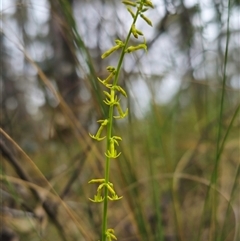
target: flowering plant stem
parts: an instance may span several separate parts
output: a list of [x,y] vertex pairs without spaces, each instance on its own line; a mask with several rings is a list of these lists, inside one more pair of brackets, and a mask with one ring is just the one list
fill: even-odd
[[[147,50],[146,42],[142,32],[134,27],[139,15],[147,24],[152,25],[151,21],[143,14],[147,11],[149,7],[153,8],[152,2],[149,0],[142,0],[135,2],[127,0],[122,1],[126,6],[130,6],[136,8],[136,13],[134,13],[130,7],[126,7],[133,19],[131,26],[125,41],[124,42],[118,39],[114,41],[117,44],[102,54],[102,58],[106,58],[118,49],[122,48],[117,67],[109,66],[107,68],[109,75],[106,79],[102,80],[99,77],[98,79],[110,92],[104,91],[102,92],[106,95],[106,99],[102,101],[109,106],[108,118],[97,122],[101,124],[95,136],[90,134],[90,136],[97,141],[101,141],[106,138],[107,146],[105,156],[106,156],[105,165],[105,171],[104,178],[90,180],[89,183],[98,183],[97,193],[91,201],[96,202],[103,202],[102,234],[101,241],[107,241],[117,240],[113,229],[107,227],[108,225],[107,221],[108,211],[108,201],[116,201],[122,198],[117,195],[114,189],[113,185],[110,181],[110,161],[119,157],[122,152],[118,153],[115,147],[119,145],[119,141],[123,139],[119,136],[113,135],[113,119],[121,119],[126,117],[128,113],[128,109],[124,112],[123,112],[118,95],[120,94],[127,98],[125,90],[120,86],[118,85],[118,81],[121,67],[126,53],[130,53],[142,49]],[[135,46],[128,46],[129,40],[132,34],[136,39],[140,34],[144,39],[144,43],[141,43]],[[107,130],[107,136],[101,137],[102,132],[105,127]],[[114,117],[114,111],[115,107],[119,115]]]
[[[127,36],[126,41],[121,53],[118,64],[115,77],[113,82],[113,86],[117,86],[120,71],[123,61],[125,53],[126,45],[127,47],[131,34],[131,29],[130,29]],[[110,139],[112,135],[113,123],[113,104],[109,109],[109,123],[107,127],[107,150],[109,150],[110,146]],[[106,197],[104,200],[103,216],[102,235],[102,240],[105,241],[106,239],[106,234],[105,234],[107,227],[107,218],[108,204],[108,200]],[[106,156],[105,176],[105,180],[107,184],[109,182],[110,162],[110,158]],[[133,21],[133,23],[134,25],[136,21],[139,14],[139,9]],[[103,196],[107,197],[108,195],[108,189],[109,188],[105,187],[105,195]]]
[[[103,215],[102,232],[102,240],[106,240],[105,238],[106,234],[107,224],[107,220],[108,202],[108,198],[105,198],[104,200]],[[109,141],[112,134],[113,118],[112,120],[113,112],[113,106],[110,106],[109,113],[109,125],[107,129],[107,150],[109,150],[110,145],[110,141]],[[110,163],[110,158],[106,156],[105,174],[105,180],[107,184],[109,181]],[[106,186],[104,192],[105,192],[104,196],[107,197],[108,195],[108,189]]]

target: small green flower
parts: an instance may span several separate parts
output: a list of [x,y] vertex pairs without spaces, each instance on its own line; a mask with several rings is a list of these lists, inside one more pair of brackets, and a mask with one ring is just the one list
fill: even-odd
[[100,82],[107,87],[112,86],[113,85],[108,84],[113,78],[115,74],[115,72],[111,72],[110,74],[106,79],[102,80],[98,77],[97,78],[99,81]]
[[116,150],[113,151],[115,152],[111,152],[108,150],[106,154],[105,152],[106,157],[107,157],[111,159],[115,159],[121,155],[121,152],[119,153],[118,154]]
[[106,184],[108,185],[106,185],[108,189],[113,196],[117,194],[115,192],[112,185]]
[[115,42],[118,46],[123,47],[124,47],[125,44],[120,40],[118,39],[116,39]]
[[106,238],[107,236],[108,241],[112,241],[112,239],[117,240],[116,236],[114,234],[114,230],[112,229],[107,229],[106,234]]
[[103,59],[107,57],[114,52],[119,49],[123,47],[124,47],[124,43],[120,40],[115,40],[116,45],[111,48],[108,50],[103,54],[102,54],[101,58]]
[[105,179],[92,179],[88,182],[89,184],[96,183],[104,183],[105,181]]
[[128,47],[125,51],[126,53],[130,53],[136,51],[140,49],[145,49],[143,50],[147,51],[147,45],[145,43],[141,43],[143,44],[140,44],[136,46],[132,46]]
[[121,2],[124,3],[122,4],[129,5],[135,7],[137,6],[137,4],[133,2],[125,0]]
[[123,96],[127,97],[127,93],[125,91],[121,86],[116,85],[112,87],[113,89],[119,91]]
[[96,122],[100,123],[101,123],[101,124],[96,134],[97,135],[93,135],[89,133],[90,137],[96,140],[100,141],[104,139],[105,139],[106,136],[102,137],[100,137],[101,134],[104,127],[105,126],[107,125],[108,121],[108,119],[104,119],[106,120],[100,120]]
[[135,15],[131,8],[127,7],[128,12],[129,12],[134,20],[135,16]]
[[121,47],[117,45],[113,47],[108,50],[103,54],[102,54],[101,58],[103,59],[107,57],[115,51],[119,49]]
[[143,4],[145,6],[149,7],[154,8],[154,7],[151,1],[147,0],[145,0]]
[[[100,137],[100,133],[99,135],[98,131],[96,135],[91,135],[89,132],[89,136],[93,139],[98,140],[96,141],[100,141],[106,138],[106,136],[102,137]],[[101,127],[100,126],[100,128],[101,128]],[[99,130],[100,130],[100,129],[99,128]]]
[[94,195],[94,199],[89,198],[90,201],[97,203],[103,202],[105,198],[105,197]]
[[115,159],[120,156],[121,152],[119,153],[118,154],[115,148],[115,144],[119,145],[118,140],[122,140],[122,138],[117,136],[112,136],[114,137],[111,137],[109,141],[110,141],[110,149],[106,151],[108,152],[104,154],[109,158],[114,159]]
[[137,34],[143,36],[143,34],[140,30],[136,29]]
[[112,201],[117,201],[123,198],[123,196],[119,197],[117,196],[119,195],[114,194],[116,195],[111,196],[113,197],[108,196],[108,199]]
[[113,73],[117,72],[116,71],[115,67],[111,66],[108,66],[106,69],[111,73],[115,72]]
[[107,91],[103,91],[104,93],[108,98],[107,100],[107,98],[104,100],[103,101],[105,104],[110,106],[115,105],[118,101],[117,96],[115,94],[114,88],[111,88],[110,93],[110,95]]
[[105,197],[102,197],[102,190],[100,189],[98,190],[97,191],[97,195],[94,195],[94,199],[89,198],[90,201],[95,202],[97,203],[102,202],[104,201]]
[[115,119],[121,119],[125,118],[128,114],[128,107],[125,112],[123,112],[121,106],[119,102],[116,104],[119,115],[120,116],[114,116]]
[[147,18],[144,14],[140,14],[141,18],[145,20],[147,24],[150,24],[148,25],[152,26],[152,24],[151,20]]
[[138,34],[136,30],[135,24],[132,24],[131,31],[132,29],[132,33],[135,38],[138,38]]
[[149,9],[147,8],[143,8],[141,11],[141,13],[143,13],[147,11]]

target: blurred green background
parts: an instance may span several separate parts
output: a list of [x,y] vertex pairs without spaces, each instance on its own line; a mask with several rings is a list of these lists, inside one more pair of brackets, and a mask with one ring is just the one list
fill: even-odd
[[[122,153],[119,159],[111,162],[111,177],[118,194],[125,198],[109,207],[109,226],[115,229],[118,240],[135,241],[240,241],[240,113],[240,2],[231,0],[152,0],[155,8],[146,13],[153,23],[152,29],[143,21],[138,21],[137,26],[145,35],[148,45],[148,54],[139,51],[127,56],[124,63],[119,84],[127,90],[128,98],[123,105],[129,108],[128,119],[115,123],[114,132],[123,138],[119,149]],[[1,235],[0,241],[34,240],[96,240],[100,237],[102,205],[91,203],[88,198],[94,196],[95,188],[87,183],[90,179],[103,177],[104,168],[104,144],[95,143],[87,134],[97,131],[96,120],[103,119],[107,111],[103,103],[103,93],[96,77],[105,78],[107,65],[116,65],[119,56],[116,52],[107,59],[101,60],[101,54],[113,45],[116,38],[124,39],[131,24],[131,18],[121,1],[53,0],[9,0],[1,2],[1,30],[0,34],[1,48],[1,152]],[[132,38],[133,45],[140,41]]]

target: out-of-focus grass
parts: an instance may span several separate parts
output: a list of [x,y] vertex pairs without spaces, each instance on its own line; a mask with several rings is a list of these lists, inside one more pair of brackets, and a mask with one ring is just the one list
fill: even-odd
[[[132,125],[122,127],[122,135],[128,133],[124,140],[126,153],[120,163],[116,163],[116,174],[120,172],[120,180],[124,181],[126,188],[130,185],[130,193],[124,201],[131,204],[140,236],[153,240],[162,240],[159,238],[174,240],[211,240],[212,235],[218,240],[230,240],[234,238],[234,231],[236,227],[237,203],[237,189],[233,188],[239,185],[239,174],[237,170],[239,163],[239,136],[237,123],[232,125],[219,163],[218,178],[215,188],[211,184],[211,177],[215,167],[214,162],[216,146],[215,140],[216,136],[217,112],[212,120],[199,128],[194,103],[192,103],[185,107],[168,105],[164,107],[154,106],[144,120],[138,121]],[[227,123],[223,129],[224,134],[230,126],[231,120],[239,108],[233,108],[224,115],[223,122]],[[216,229],[211,229],[213,221],[211,215],[213,204],[216,209]],[[214,193],[217,198],[215,203],[209,203],[207,198],[208,188],[210,193]],[[225,221],[226,214],[229,222]],[[224,235],[219,236],[223,231]],[[232,143],[228,146],[228,141]]]
[[[182,88],[168,104],[157,104],[153,95],[148,111],[142,119],[135,118],[133,109],[129,114],[129,121],[115,126],[116,130],[123,138],[121,145],[122,154],[118,162],[112,162],[112,173],[118,182],[115,184],[117,192],[125,197],[120,201],[111,205],[109,215],[110,224],[118,234],[119,240],[138,241],[183,241],[187,240],[212,241],[236,241],[240,239],[239,222],[240,218],[239,201],[240,176],[239,163],[239,92],[226,86],[221,78],[219,86],[213,87],[209,82],[205,85],[194,81],[189,83],[187,88]],[[44,123],[37,123],[41,130],[49,130],[48,138],[43,139],[36,135],[32,137],[38,145],[37,151],[29,154],[39,170],[37,171],[19,155],[19,159],[27,172],[31,176],[37,190],[51,200],[58,203],[56,215],[62,225],[62,233],[49,218],[45,226],[38,221],[36,225],[31,224],[30,216],[26,218],[29,222],[30,227],[27,232],[17,228],[14,223],[8,222],[11,227],[18,232],[23,240],[85,240],[83,233],[89,233],[92,241],[98,237],[101,229],[101,207],[90,202],[87,197],[92,197],[94,191],[87,183],[93,175],[97,177],[101,176],[104,159],[104,147],[96,148],[94,143],[87,134],[88,130],[77,124],[77,119],[71,115],[71,110],[65,105],[64,100],[60,98],[60,108],[44,110],[45,116]],[[2,204],[8,204],[13,208],[26,210],[25,204],[34,197],[29,192],[29,184],[8,177],[17,176],[10,165],[4,162],[1,171],[1,185],[13,198],[9,200],[3,200]],[[101,99],[101,92],[97,83],[90,56],[78,33],[70,11],[67,1],[61,1],[67,24],[72,31],[75,45],[85,54],[88,70],[86,80],[90,82],[89,89],[94,96],[93,101],[98,110],[98,115],[104,115]],[[80,222],[84,232],[78,228],[76,221],[67,213],[64,204],[72,211]],[[42,205],[41,201],[34,201],[30,206],[34,208]],[[55,191],[53,192],[39,173],[44,175]],[[45,75],[40,74],[41,80],[48,86],[48,80]],[[57,129],[56,124],[61,117],[64,124]],[[76,177],[68,189],[68,183],[75,174]],[[129,110],[132,104],[135,99],[130,99]],[[223,66],[227,66],[227,58]],[[63,199],[60,203],[58,195]],[[151,82],[151,75],[147,81]]]
[[[110,207],[109,217],[111,226],[115,228],[120,240],[211,240],[211,236],[218,240],[238,240],[239,236],[238,224],[239,212],[239,139],[238,107],[225,103],[229,108],[223,109],[222,130],[223,136],[228,133],[219,162],[216,185],[211,186],[211,177],[215,167],[216,139],[218,116],[217,106],[212,105],[208,108],[209,112],[199,120],[198,115],[199,110],[193,101],[186,105],[181,105],[181,95],[191,94],[196,84],[192,83],[188,89],[178,93],[172,102],[163,106],[157,104],[152,100],[151,108],[143,119],[137,119],[132,116],[130,122],[124,122],[114,128],[123,138],[120,161],[112,163],[112,174],[117,181],[116,188],[125,198]],[[77,141],[72,138],[68,139],[65,134],[61,139],[55,132],[56,139],[49,139],[44,141],[38,152],[31,154],[32,159],[47,178],[60,196],[70,178],[81,162],[78,176],[63,200],[85,224],[86,232],[91,232],[96,238],[101,229],[100,215],[101,211],[100,207],[89,202],[88,197],[93,196],[93,190],[86,184],[93,172],[98,177],[102,171],[103,160],[99,157],[99,153],[103,153],[104,147],[87,151],[84,161],[80,162],[83,150]],[[50,222],[41,236],[37,227],[27,234],[20,235],[27,240],[49,240],[53,237],[57,237],[57,230]],[[61,204],[59,204],[59,216],[64,226],[70,223],[68,215],[61,211]],[[218,90],[208,90],[213,102]],[[226,95],[238,95],[237,91],[226,91]],[[24,164],[28,172],[33,173],[30,165]],[[6,167],[4,174],[11,175],[12,171]],[[213,204],[215,207],[215,217],[211,216]],[[75,231],[66,226],[69,233],[75,233]],[[41,185],[41,179],[35,181]],[[75,240],[69,235],[69,240]],[[209,103],[203,103],[203,107]],[[205,86],[206,91],[209,86]],[[44,184],[44,188],[48,189]]]

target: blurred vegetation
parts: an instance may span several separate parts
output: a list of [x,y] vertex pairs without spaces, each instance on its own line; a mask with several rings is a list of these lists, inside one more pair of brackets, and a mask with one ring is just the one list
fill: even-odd
[[[123,137],[120,161],[113,163],[112,170],[118,183],[116,188],[121,191],[124,198],[110,207],[110,226],[114,227],[120,240],[137,241],[187,241],[235,241],[240,240],[240,144],[240,96],[239,92],[240,84],[240,27],[239,23],[240,9],[239,1],[211,0],[163,0],[153,2],[156,8],[150,12],[154,31],[144,30],[148,44],[148,54],[144,56],[140,53],[126,59],[121,80],[128,92],[129,100],[125,105],[130,109],[128,119],[113,128]],[[1,144],[1,217],[0,241],[12,240],[98,240],[101,228],[101,207],[88,201],[95,191],[86,183],[94,176],[101,176],[104,159],[103,149],[90,139],[88,133],[96,130],[95,121],[105,115],[101,89],[96,78],[105,76],[105,67],[109,64],[114,65],[117,60],[117,54],[107,60],[101,61],[101,54],[112,45],[114,39],[125,35],[131,20],[120,1],[50,0],[39,1],[27,0],[10,0],[2,2],[0,39],[1,43]],[[138,28],[145,28],[140,21]]]

